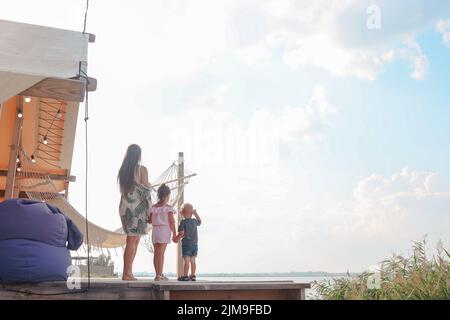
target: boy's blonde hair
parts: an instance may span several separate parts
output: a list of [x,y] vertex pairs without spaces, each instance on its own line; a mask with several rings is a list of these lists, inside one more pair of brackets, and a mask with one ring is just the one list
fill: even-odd
[[184,203],[181,208],[181,212],[182,214],[185,210],[186,209],[194,210],[193,209],[193,205],[189,203]]

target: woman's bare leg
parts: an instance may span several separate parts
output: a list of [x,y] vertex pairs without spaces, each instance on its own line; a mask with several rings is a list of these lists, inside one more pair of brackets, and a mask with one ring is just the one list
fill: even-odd
[[[131,263],[131,265],[133,265],[137,251],[140,241],[140,237],[136,236],[134,240],[135,240],[133,244],[133,253]],[[132,267],[131,269],[131,273],[130,275],[132,276],[133,280],[137,280],[136,276],[135,278],[132,272]]]
[[133,275],[132,270],[132,266],[135,253],[135,247],[134,245],[136,241],[134,236],[127,236],[126,240],[126,244],[124,252],[124,264],[122,280],[136,280]]
[[132,262],[134,262],[134,261],[137,251],[140,241],[140,237],[136,237],[133,250]]

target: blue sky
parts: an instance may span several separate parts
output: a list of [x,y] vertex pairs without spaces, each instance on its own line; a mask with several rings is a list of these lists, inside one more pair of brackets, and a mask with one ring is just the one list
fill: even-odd
[[[89,73],[99,81],[98,90],[91,95],[90,140],[90,216],[94,222],[113,230],[120,224],[117,210],[119,198],[114,180],[127,145],[136,141],[143,147],[143,160],[153,180],[175,159],[178,151],[185,151],[188,170],[199,173],[186,190],[186,198],[197,207],[205,222],[200,231],[199,267],[202,272],[256,272],[301,270],[360,271],[388,256],[393,251],[405,253],[413,240],[429,235],[431,250],[439,238],[448,246],[450,225],[450,120],[448,76],[450,72],[450,1],[401,0],[395,1],[280,0],[168,1],[92,1],[87,31],[97,34],[97,41],[89,47]],[[0,18],[79,30],[85,1],[74,1],[62,4],[55,0],[46,0],[38,5],[26,0],[1,5]],[[80,120],[75,149],[73,172],[79,180],[71,186],[71,200],[78,209],[83,207],[83,128]],[[368,30],[366,8],[376,4],[380,10],[381,30]],[[137,257],[136,270],[151,271],[151,256],[142,248]],[[175,271],[174,249],[173,245],[168,252],[167,270]],[[115,258],[120,268],[120,254]]]

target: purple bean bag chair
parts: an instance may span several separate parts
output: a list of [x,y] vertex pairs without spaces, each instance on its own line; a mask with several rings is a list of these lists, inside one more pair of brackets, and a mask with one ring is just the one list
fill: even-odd
[[68,218],[63,214],[53,211],[46,203],[23,199],[12,199],[0,203],[0,281],[4,283],[21,282],[33,282],[67,280],[66,272],[71,263],[71,257],[67,245],[69,233],[68,226]]
[[8,240],[0,240],[0,259],[2,260],[0,266],[0,277],[2,282],[6,283],[29,282],[56,281],[63,281],[67,280],[67,269],[71,264],[71,257],[68,249],[63,246],[54,246],[38,241],[23,239],[12,239]]

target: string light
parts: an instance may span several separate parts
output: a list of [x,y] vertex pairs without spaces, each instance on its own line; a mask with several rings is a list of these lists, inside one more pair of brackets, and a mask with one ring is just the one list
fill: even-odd
[[[65,113],[64,108],[67,104],[63,101],[53,102],[49,102],[44,100],[40,100],[40,108],[43,105],[50,107],[50,109],[41,109],[51,117],[51,119],[45,119],[50,125],[42,128],[47,131],[39,134],[44,137],[42,140],[40,139],[32,155],[29,159],[36,164],[38,156],[36,156],[36,152],[40,150],[40,146],[44,145],[49,147],[51,145],[57,145],[56,141],[49,139],[49,134],[58,138],[63,136],[58,133],[52,130],[62,129],[54,124],[55,122],[62,121]],[[57,152],[54,147],[49,150],[45,149],[44,152],[50,156],[50,159],[45,159],[41,158],[39,159],[53,166],[58,167],[50,161],[60,161],[57,155],[52,154]],[[54,105],[58,102],[59,106]]]
[[31,97],[27,96],[26,97],[25,95],[24,100],[26,103],[30,103],[31,101]]
[[16,162],[19,163],[20,161],[20,157],[18,154],[17,157]]
[[17,171],[20,172],[21,172],[21,163],[19,162],[17,166]]
[[23,114],[22,109],[18,109],[18,115],[17,113],[18,118],[23,118]]

